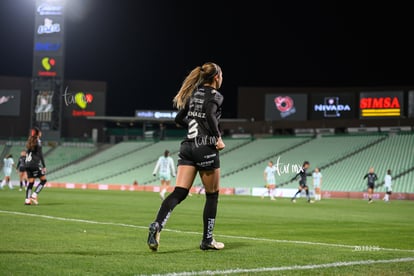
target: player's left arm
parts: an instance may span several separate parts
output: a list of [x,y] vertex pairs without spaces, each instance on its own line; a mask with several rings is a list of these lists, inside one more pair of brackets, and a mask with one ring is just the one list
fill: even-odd
[[188,120],[187,115],[189,106],[187,104],[184,109],[179,110],[175,118],[175,123],[185,128],[189,127],[188,126]]
[[39,140],[38,147],[38,155],[40,159],[41,163],[43,167],[43,170],[46,171],[46,167],[43,155],[41,142]]

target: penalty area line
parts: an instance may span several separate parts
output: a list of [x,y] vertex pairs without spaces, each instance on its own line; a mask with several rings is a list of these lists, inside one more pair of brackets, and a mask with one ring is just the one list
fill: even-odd
[[[142,226],[129,224],[109,222],[102,222],[82,219],[68,218],[37,214],[28,213],[12,211],[0,210],[0,213],[34,217],[49,219],[53,220],[74,222],[101,225],[105,225],[116,226],[148,230],[148,226]],[[250,237],[219,234],[215,234],[216,237],[220,237],[224,238],[245,240],[265,242],[297,244],[327,246],[332,247],[347,248],[356,250],[362,246],[358,245],[350,245],[329,243],[317,242],[306,241],[290,240],[285,240],[262,238]],[[374,249],[377,251],[386,251],[409,252],[414,253],[414,250],[410,249],[384,248],[379,247]],[[168,229],[164,228],[163,231],[181,234],[202,235],[198,232],[188,231],[184,231],[172,229]]]
[[150,276],[185,276],[208,275],[224,275],[240,273],[254,273],[269,272],[286,271],[307,270],[318,269],[343,267],[361,265],[384,264],[391,263],[414,262],[414,257],[409,257],[407,258],[402,258],[383,260],[366,260],[358,261],[340,262],[320,264],[300,265],[287,266],[277,267],[268,267],[247,269],[243,269],[239,268],[235,269],[219,270],[193,271],[189,272],[179,272],[163,274],[153,274]]

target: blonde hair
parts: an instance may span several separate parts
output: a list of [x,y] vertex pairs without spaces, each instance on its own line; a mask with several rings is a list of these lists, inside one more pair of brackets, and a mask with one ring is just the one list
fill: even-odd
[[198,66],[191,71],[184,80],[180,89],[174,98],[173,101],[174,106],[179,109],[184,109],[186,105],[194,90],[199,86],[204,84],[208,84],[212,83],[215,76],[221,72],[221,68],[216,64],[212,62],[208,62],[200,66]]

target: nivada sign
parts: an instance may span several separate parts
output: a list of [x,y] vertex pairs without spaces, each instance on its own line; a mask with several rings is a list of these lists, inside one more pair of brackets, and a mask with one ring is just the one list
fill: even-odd
[[403,91],[391,91],[389,92],[361,92],[360,95],[359,105],[360,111],[360,118],[385,117],[400,117],[403,113],[403,105],[404,107],[403,98]]
[[354,96],[349,93],[334,93],[330,94],[312,94],[310,101],[311,105],[310,112],[310,119],[326,119],[345,118],[347,119],[354,118],[355,115],[354,110]]

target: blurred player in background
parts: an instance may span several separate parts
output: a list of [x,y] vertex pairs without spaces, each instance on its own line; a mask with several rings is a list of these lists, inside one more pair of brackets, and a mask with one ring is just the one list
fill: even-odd
[[372,166],[369,170],[369,172],[365,175],[363,179],[366,179],[367,177],[368,195],[368,203],[372,203],[373,202],[372,197],[374,190],[375,186],[375,182],[378,178],[374,171],[374,169]]
[[312,174],[312,182],[314,189],[315,193],[314,197],[316,202],[321,200],[321,191],[322,179],[322,175],[319,169],[320,168],[315,168],[313,173]]
[[264,178],[266,183],[265,186],[267,189],[267,191],[262,194],[262,200],[267,192],[271,200],[275,200],[274,196],[274,192],[276,187],[276,183],[275,176],[276,169],[274,166],[272,161],[269,161],[264,171]]
[[23,185],[26,189],[28,181],[27,174],[25,168],[26,151],[22,151],[17,163],[16,166],[17,171],[19,175],[20,187],[19,191],[22,191],[23,187]]
[[310,164],[308,161],[304,161],[304,162],[301,169],[291,180],[292,181],[296,180],[298,176],[300,177],[298,190],[294,196],[293,196],[291,200],[294,204],[296,201],[296,196],[302,192],[302,190],[305,190],[308,204],[309,203],[313,203],[314,202],[310,199],[309,190],[309,189],[306,183],[307,183],[307,176],[311,176],[312,175],[311,173],[307,173],[307,169],[309,168]]
[[[45,176],[46,172],[46,167],[43,156],[42,149],[42,144],[40,139],[42,135],[41,129],[34,127],[31,132],[26,144],[27,149],[26,152],[25,166],[29,182],[26,193],[25,205],[31,205],[31,203],[38,205],[38,195],[42,190],[47,181]],[[32,193],[33,186],[36,178],[39,178],[40,182],[37,186],[34,192]]]
[[9,189],[13,189],[13,185],[12,185],[10,177],[11,177],[13,165],[14,165],[14,161],[12,157],[12,154],[8,154],[3,160],[3,168],[4,178],[0,186],[1,189],[3,189],[5,185],[8,185]]
[[224,149],[225,145],[221,137],[221,130],[219,124],[223,97],[218,90],[221,86],[223,78],[221,68],[215,63],[209,62],[193,69],[186,77],[173,101],[175,106],[179,111],[174,121],[179,125],[187,128],[187,136],[181,144],[179,152],[178,169],[175,189],[162,203],[154,222],[150,224],[147,242],[150,249],[154,251],[158,250],[160,234],[175,207],[186,199],[198,173],[205,188],[205,203],[203,213],[203,233],[200,250],[218,250],[224,248],[224,243],[215,241],[213,234],[216,218],[219,194],[220,174],[220,164],[219,151]]
[[391,194],[392,194],[392,181],[391,170],[389,169],[388,168],[386,176],[384,178],[384,186],[386,190],[386,192],[383,199],[385,202],[389,202]]
[[171,176],[175,177],[175,167],[173,159],[170,156],[170,152],[167,150],[165,150],[164,155],[159,157],[159,158],[153,171],[153,175],[156,176],[157,172],[158,172],[161,183],[160,196],[163,201],[165,197],[165,194],[170,184],[171,180]]

